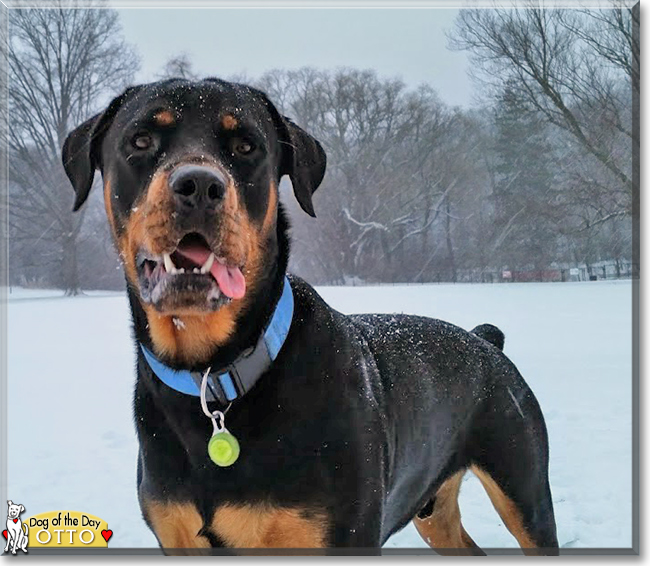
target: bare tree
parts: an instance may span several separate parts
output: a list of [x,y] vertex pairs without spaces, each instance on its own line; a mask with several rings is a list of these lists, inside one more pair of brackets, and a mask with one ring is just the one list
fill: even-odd
[[161,71],[157,76],[160,79],[179,78],[191,80],[197,80],[201,77],[194,71],[192,61],[187,53],[181,53],[172,57],[166,62]]
[[130,82],[139,65],[139,59],[133,49],[123,41],[117,11],[106,9],[104,2],[98,2],[88,9],[61,0],[56,7],[48,9],[17,9],[9,11],[9,39],[5,55],[9,69],[8,134],[10,190],[9,194],[11,242],[16,244],[22,258],[37,257],[37,246],[49,245],[49,271],[59,275],[48,282],[60,285],[69,295],[79,292],[78,249],[83,213],[72,216],[73,195],[60,162],[61,149],[68,131],[106,104],[107,100]]
[[453,281],[466,255],[466,245],[455,246],[455,240],[476,194],[470,172],[474,162],[469,158],[471,141],[469,121],[445,108],[431,88],[426,86],[410,91],[400,80],[379,78],[374,71],[347,69],[330,72],[305,68],[295,71],[273,71],[263,76],[258,84],[284,112],[317,137],[328,152],[328,173],[316,196],[317,213],[322,222],[296,216],[293,231],[298,242],[293,265],[323,282],[448,279]]
[[609,206],[598,210],[591,224],[631,214],[635,187],[632,171],[632,90],[638,91],[639,41],[633,30],[639,16],[632,9],[616,6],[610,9],[580,11],[542,8],[531,3],[524,9],[461,10],[455,32],[450,41],[452,48],[469,50],[475,63],[485,72],[480,79],[495,86],[498,94],[506,83],[523,103],[546,118],[548,122],[571,136],[574,149],[569,157],[573,162],[582,159],[580,152],[588,154],[610,176],[604,188],[592,183],[589,177],[583,179],[582,186],[593,199],[596,192],[614,190],[620,198],[599,200]]

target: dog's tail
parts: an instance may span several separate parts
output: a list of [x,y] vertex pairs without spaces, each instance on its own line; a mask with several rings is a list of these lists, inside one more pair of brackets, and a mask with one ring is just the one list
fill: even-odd
[[490,324],[481,324],[470,331],[473,333],[492,344],[503,351],[505,340],[505,334],[497,327]]

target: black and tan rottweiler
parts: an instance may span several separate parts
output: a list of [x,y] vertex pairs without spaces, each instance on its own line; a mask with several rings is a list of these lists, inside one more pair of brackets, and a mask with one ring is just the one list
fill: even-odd
[[277,111],[262,91],[216,79],[193,82],[177,79],[130,88],[69,135],[63,150],[63,163],[76,193],[75,210],[86,201],[96,168],[102,172],[106,210],[115,242],[124,264],[137,353],[137,381],[134,404],[140,448],[137,477],[143,516],[165,551],[187,548],[301,548],[338,547],[373,552],[411,520],[430,546],[444,553],[482,553],[461,525],[458,496],[464,474],[470,469],[477,475],[506,526],[527,552],[557,554],[556,530],[548,478],[548,443],[544,420],[537,401],[512,362],[502,352],[503,334],[487,324],[470,333],[440,320],[406,315],[344,315],[330,308],[306,281],[286,274],[289,251],[288,222],[279,203],[279,179],[288,174],[299,205],[313,217],[312,196],[324,177],[327,156],[318,142]]

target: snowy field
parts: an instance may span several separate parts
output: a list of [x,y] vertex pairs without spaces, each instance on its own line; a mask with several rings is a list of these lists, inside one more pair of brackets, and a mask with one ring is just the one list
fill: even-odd
[[[630,548],[632,523],[631,428],[631,283],[607,282],[489,285],[456,284],[341,288],[320,288],[323,297],[341,312],[402,312],[442,318],[467,329],[486,321],[497,325],[506,333],[506,351],[534,390],[546,417],[551,446],[551,481],[560,545],[569,548]],[[131,411],[131,397],[134,380],[134,357],[127,303],[124,294],[96,293],[74,298],[61,298],[60,293],[15,290],[9,295],[8,362],[8,497],[26,506],[25,517],[50,510],[72,509],[103,517],[114,532],[110,547],[155,547],[156,541],[141,519],[135,491],[135,465],[137,449]],[[488,548],[516,546],[475,478],[467,475],[461,491],[461,508],[466,529],[479,545]],[[388,540],[387,547],[425,547],[412,525]]]

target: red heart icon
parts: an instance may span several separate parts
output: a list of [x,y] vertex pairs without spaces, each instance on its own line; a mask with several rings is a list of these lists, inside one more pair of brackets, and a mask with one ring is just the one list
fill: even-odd
[[17,523],[18,519],[17,518],[12,520],[14,521],[12,522]]
[[6,529],[2,531],[2,533],[5,539],[9,538],[8,537],[8,532]]
[[112,536],[113,532],[112,530],[102,530],[101,533],[107,543]]

